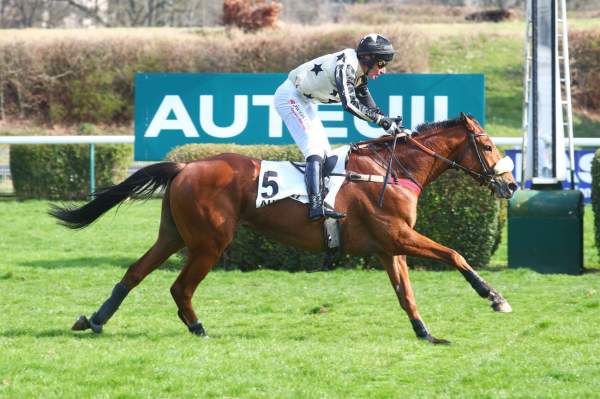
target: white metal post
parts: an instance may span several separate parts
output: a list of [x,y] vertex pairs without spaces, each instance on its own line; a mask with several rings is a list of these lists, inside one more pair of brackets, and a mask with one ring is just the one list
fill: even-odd
[[571,178],[571,189],[574,189],[575,181],[574,171],[575,167],[573,137],[572,103],[571,92],[570,65],[569,57],[568,38],[567,16],[566,7],[566,0],[561,0],[561,11],[562,33],[563,72],[565,76],[561,79],[564,81],[565,93],[565,101],[567,117],[567,126],[569,142],[569,154]]

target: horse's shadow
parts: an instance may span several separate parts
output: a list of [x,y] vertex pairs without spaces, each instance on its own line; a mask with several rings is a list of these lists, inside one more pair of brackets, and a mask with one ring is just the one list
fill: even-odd
[[[61,329],[49,329],[37,331],[33,331],[29,329],[18,329],[0,330],[0,337],[7,338],[11,338],[30,337],[43,339],[44,338],[53,338],[62,337],[86,340],[108,338],[115,337],[111,334],[96,334],[89,331],[85,332],[73,332],[67,328]],[[173,337],[177,335],[181,335],[181,332],[174,331],[170,332],[158,333],[156,331],[150,332],[145,332],[133,331],[129,332],[125,331],[120,331],[117,336],[135,339],[136,338],[146,338],[150,336],[155,337]]]
[[[76,268],[86,267],[95,268],[102,267],[108,265],[112,267],[117,266],[125,269],[137,260],[133,257],[118,257],[100,256],[98,257],[85,257],[69,258],[53,260],[48,259],[44,260],[32,260],[20,262],[17,264],[20,266],[36,268],[51,269]],[[176,258],[174,257],[166,262],[160,267],[169,270],[181,269],[181,262]]]

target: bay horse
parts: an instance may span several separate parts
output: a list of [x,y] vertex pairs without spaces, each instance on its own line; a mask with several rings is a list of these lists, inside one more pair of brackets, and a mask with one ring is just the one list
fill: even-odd
[[[322,222],[307,219],[307,206],[289,198],[258,209],[255,204],[261,160],[235,154],[221,154],[189,163],[163,162],[142,168],[120,183],[95,193],[93,199],[79,208],[53,205],[49,212],[68,228],[79,229],[88,226],[108,210],[129,198],[138,199],[147,198],[159,189],[164,188],[160,225],[156,241],[145,254],[131,265],[114,288],[111,295],[90,318],[81,316],[73,326],[73,330],[91,329],[99,333],[129,292],[173,254],[187,246],[188,254],[185,264],[170,290],[178,309],[179,318],[193,334],[205,337],[206,333],[192,306],[192,297],[196,289],[233,239],[238,225],[242,223],[285,244],[313,251],[323,251]],[[457,269],[480,296],[489,300],[493,309],[498,312],[511,312],[511,307],[503,296],[482,279],[459,253],[435,242],[414,230],[419,192],[448,168],[461,169],[485,185],[500,198],[510,198],[518,187],[506,163],[510,160],[501,156],[491,139],[474,118],[461,113],[460,117],[447,121],[421,125],[413,137],[409,136],[396,146],[392,146],[393,136],[386,136],[352,145],[345,169],[369,178],[357,181],[346,179],[337,196],[336,209],[348,215],[340,221],[343,252],[355,255],[375,254],[383,264],[402,308],[406,312],[417,337],[434,344],[450,343],[431,335],[419,314],[410,281],[406,257],[411,256],[426,258],[447,263]],[[387,184],[385,201],[379,207],[378,202],[387,163],[391,165],[392,177],[408,180],[413,184]]]

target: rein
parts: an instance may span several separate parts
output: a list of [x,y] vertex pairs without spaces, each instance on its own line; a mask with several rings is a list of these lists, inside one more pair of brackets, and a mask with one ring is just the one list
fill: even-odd
[[477,157],[481,167],[484,172],[482,173],[477,172],[445,157],[437,153],[419,142],[410,136],[407,136],[407,140],[419,149],[434,158],[442,161],[451,166],[451,168],[461,170],[475,177],[483,184],[487,183],[493,175],[490,170],[488,165],[484,162],[479,149],[475,141],[475,137],[486,135],[484,134],[477,134],[467,129],[467,135],[468,133],[470,143],[474,146]]
[[[394,181],[399,180],[392,170],[392,162],[406,174],[409,182],[414,183],[414,191],[420,193],[422,186],[402,164],[395,155],[395,149],[398,135],[391,136],[370,140],[355,144],[351,146],[350,152],[363,148],[369,149],[378,159],[382,167],[386,169],[386,176],[372,175],[367,175],[350,172],[346,176],[349,180],[360,181],[382,182],[383,184],[378,206],[383,207],[383,202],[384,194],[391,175]],[[475,140],[476,137],[485,136],[485,133],[476,133],[468,129],[467,130],[469,141],[473,146],[478,160],[481,167],[482,173],[476,172],[475,170],[465,167],[458,162],[449,159],[439,154],[418,141],[410,135],[405,136],[408,143],[412,144],[420,150],[430,156],[447,164],[452,168],[457,170],[461,170],[477,179],[482,184],[489,184],[492,179],[494,174],[483,158],[480,149]],[[372,146],[378,144],[383,144],[390,153],[390,158],[387,162]],[[392,146],[388,145],[393,140]]]

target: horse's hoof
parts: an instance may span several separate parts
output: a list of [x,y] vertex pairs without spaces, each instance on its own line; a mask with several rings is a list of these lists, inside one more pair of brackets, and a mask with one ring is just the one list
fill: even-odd
[[96,324],[93,320],[96,314],[95,312],[90,318],[89,320],[90,328],[91,328],[93,332],[98,334],[102,332],[103,326],[102,324]]
[[91,328],[90,322],[89,321],[86,316],[82,315],[76,320],[76,321],[71,328],[71,330],[76,331],[82,331]]
[[494,311],[502,313],[508,313],[512,312],[512,308],[508,302],[504,300],[505,301],[497,302],[493,302],[491,306],[492,307]]
[[431,344],[438,345],[450,345],[450,341],[444,339],[440,339],[436,338],[431,335],[429,335],[422,339],[424,339],[431,343]]
[[197,336],[206,337],[208,337],[206,332],[203,327],[201,323],[200,324],[199,322],[190,326],[189,327],[189,331],[193,334]]

